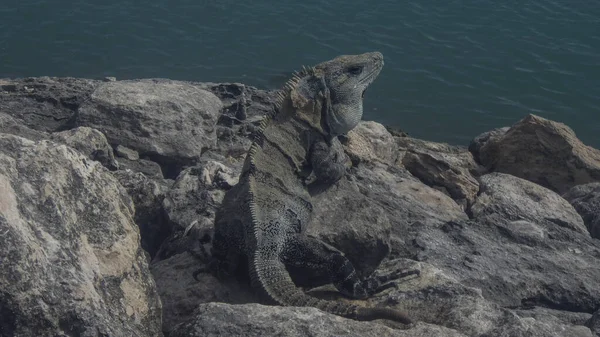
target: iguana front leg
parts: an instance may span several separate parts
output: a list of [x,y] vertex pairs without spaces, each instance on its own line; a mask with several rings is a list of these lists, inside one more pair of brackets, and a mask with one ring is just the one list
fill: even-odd
[[352,298],[363,299],[394,286],[393,280],[416,273],[411,271],[400,271],[384,275],[373,275],[365,279],[359,278],[353,265],[339,250],[315,238],[299,234],[287,241],[281,257],[295,283],[300,286],[315,287],[331,283],[343,294]]
[[329,141],[323,140],[316,141],[312,146],[310,150],[309,159],[317,182],[328,183],[333,183],[342,178],[346,171],[346,169],[350,167],[351,163],[349,158],[345,153],[342,145],[336,136]]

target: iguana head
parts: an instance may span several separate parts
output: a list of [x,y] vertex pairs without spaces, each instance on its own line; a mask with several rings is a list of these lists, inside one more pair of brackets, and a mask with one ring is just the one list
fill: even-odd
[[314,67],[316,76],[322,76],[329,94],[330,105],[325,114],[325,122],[330,135],[335,136],[346,133],[354,128],[359,122],[362,117],[363,111],[363,100],[364,94],[367,88],[379,74],[382,68],[384,63],[382,54],[378,52],[372,52],[356,55],[343,55],[329,61],[321,63]]
[[363,111],[362,103],[365,91],[378,75],[383,66],[383,55],[377,51],[358,55],[344,55],[309,68],[305,68],[286,83],[283,91],[279,93],[279,99],[278,106],[280,111],[287,111],[283,107],[291,104],[292,109],[288,110],[320,131],[333,137],[346,133],[354,128],[361,119]]

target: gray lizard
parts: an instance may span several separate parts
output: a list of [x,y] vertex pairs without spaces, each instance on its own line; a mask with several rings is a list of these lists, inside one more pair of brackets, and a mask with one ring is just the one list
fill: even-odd
[[399,272],[384,276],[374,276],[361,280],[350,261],[338,250],[317,239],[304,234],[305,228],[309,224],[313,207],[307,185],[309,174],[313,179],[312,184],[327,185],[339,180],[345,173],[349,161],[337,137],[353,129],[361,119],[363,110],[362,105],[365,90],[379,74],[384,64],[382,53],[372,52],[359,55],[345,55],[298,72],[286,84],[280,94],[274,111],[262,121],[245,160],[239,182],[226,193],[221,207],[216,214],[211,263],[206,267],[221,276],[234,274],[242,264],[246,266],[252,285],[277,304],[292,306],[312,306],[330,313],[359,320],[388,319],[405,323],[411,322],[405,313],[387,308],[367,308],[339,301],[326,301],[305,294],[295,284],[316,286],[331,283],[344,295],[358,299],[363,299],[389,287],[389,281],[403,275]]

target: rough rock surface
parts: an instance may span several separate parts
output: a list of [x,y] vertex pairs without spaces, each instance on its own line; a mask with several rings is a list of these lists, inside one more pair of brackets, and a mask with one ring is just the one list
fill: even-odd
[[591,236],[597,239],[600,239],[600,183],[591,183],[589,184],[579,185],[574,187],[566,193],[563,197],[570,202],[581,216]]
[[53,133],[49,138],[57,142],[63,143],[77,150],[91,159],[98,161],[104,166],[111,170],[115,170],[119,167],[115,160],[113,150],[108,143],[107,139],[100,131],[87,127],[80,127],[65,131]]
[[587,235],[587,230],[580,215],[576,211],[567,201],[552,191],[541,186],[511,175],[500,173],[492,173],[480,177],[481,190],[476,202],[471,208],[472,217],[479,218],[490,215],[499,216],[508,221],[519,221],[524,220],[536,223],[550,222]]
[[[78,125],[93,127],[104,133],[111,144],[120,144],[138,151],[141,155],[155,160],[163,165],[178,166],[194,163],[204,151],[216,144],[215,126],[222,107],[221,101],[213,94],[185,82],[143,80],[145,81],[120,81],[103,83],[94,90],[90,97],[78,110],[76,121]],[[168,177],[174,177],[178,172],[169,170],[163,173]]]
[[48,141],[34,142],[17,136],[0,134],[0,234],[2,241],[0,248],[0,336],[159,336],[161,326],[161,307],[154,283],[149,274],[144,254],[139,245],[139,234],[133,220],[134,209],[130,198],[114,177],[100,165],[67,146]]
[[371,322],[357,322],[326,314],[314,308],[303,308],[267,306],[257,304],[237,305],[231,305],[220,303],[207,303],[199,306],[194,319],[187,323],[180,325],[171,336],[176,337],[190,336],[195,337],[206,337],[230,335],[234,336],[283,336],[296,337],[337,336],[360,337],[379,336],[384,337],[432,337],[436,336],[453,337],[465,337],[467,336],[451,329],[423,323],[418,324],[408,331],[394,329]]
[[413,175],[428,185],[443,191],[451,197],[465,209],[469,207],[475,199],[479,189],[478,181],[474,177],[478,172],[478,167],[471,153],[465,148],[438,143],[424,141],[407,137],[397,138],[397,145],[400,152],[398,162],[402,165]]
[[[13,157],[15,144],[1,147],[0,173],[24,183],[9,186],[26,200],[38,200],[16,210],[31,217],[30,228],[4,214],[13,209],[0,195],[0,240],[10,236],[5,228],[23,228],[27,241],[12,239],[0,247],[0,254],[10,248],[12,264],[39,256],[64,258],[53,265],[37,262],[37,269],[5,273],[9,276],[24,275],[41,284],[25,289],[13,278],[0,285],[0,328],[9,330],[43,321],[62,330],[91,326],[101,318],[110,323],[88,334],[161,336],[157,291],[164,305],[162,331],[168,335],[312,335],[316,336],[347,335],[515,337],[528,336],[561,337],[598,335],[600,298],[600,241],[593,238],[598,205],[594,179],[596,150],[583,146],[565,126],[530,115],[510,128],[496,129],[477,137],[468,149],[414,139],[373,122],[363,122],[342,140],[353,165],[345,178],[326,191],[312,190],[316,210],[308,231],[343,250],[363,274],[410,269],[420,269],[420,275],[399,280],[396,287],[356,303],[371,306],[386,306],[405,310],[419,323],[403,327],[387,321],[358,322],[322,313],[315,309],[262,306],[243,273],[220,281],[208,273],[192,274],[208,261],[214,214],[226,190],[235,184],[255,126],[272,107],[276,93],[234,83],[215,84],[154,80],[105,82],[79,79],[35,78],[0,81],[0,131],[43,142],[33,143],[22,140],[24,147],[53,149],[95,171],[82,181],[80,173],[63,174],[73,165],[43,157]],[[90,160],[85,137],[70,143],[58,134],[97,119],[117,155],[118,169],[111,172]],[[10,323],[23,306],[5,295],[8,289],[35,290],[42,286],[53,291],[39,293],[44,305],[24,314],[27,320]],[[48,179],[43,186],[65,186],[49,198],[51,190],[33,193],[35,184],[13,165],[26,159]],[[127,258],[130,272],[105,277],[102,260]],[[63,211],[66,205],[77,205],[77,211],[61,213],[70,235],[59,236],[48,217],[59,217],[46,209]],[[346,300],[328,286],[305,290],[321,298]],[[12,246],[19,244],[46,249],[43,254],[14,255]],[[51,308],[60,317],[62,308],[69,308],[67,319],[52,320],[37,312]],[[89,199],[100,186],[108,198]],[[88,285],[85,292],[71,290],[79,283]],[[181,124],[193,115],[199,125]],[[101,253],[77,248],[102,246]],[[147,254],[151,256],[150,273],[145,269]],[[128,245],[121,244],[132,235],[138,237]],[[138,227],[146,254],[140,251]],[[99,262],[87,263],[94,252]],[[89,233],[87,241],[81,241],[80,233]],[[65,142],[68,146],[55,144],[47,139]],[[127,310],[133,296],[136,305]],[[150,303],[148,312],[140,303]]]
[[587,183],[600,181],[600,151],[585,145],[578,139],[573,131],[564,124],[552,121],[534,115],[530,115],[514,125],[500,137],[490,138],[480,150],[480,161],[490,171],[507,173],[520,177],[549,188],[560,193],[564,193],[574,186]]

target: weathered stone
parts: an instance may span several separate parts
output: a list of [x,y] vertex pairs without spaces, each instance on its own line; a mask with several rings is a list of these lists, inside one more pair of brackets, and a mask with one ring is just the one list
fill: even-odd
[[497,128],[490,131],[485,132],[475,137],[470,143],[468,149],[473,155],[475,160],[480,163],[483,162],[488,162],[491,160],[486,157],[487,153],[483,153],[483,160],[482,157],[481,148],[485,146],[488,142],[493,143],[498,141],[511,127],[503,127],[501,128]]
[[[550,222],[581,233],[588,234],[587,230],[581,217],[569,203],[557,194],[541,186],[517,177],[501,173],[492,173],[480,177],[480,194],[475,203],[471,208],[471,213],[474,218],[480,218],[490,214],[500,216],[508,222],[513,221],[526,220],[536,224],[544,222]],[[515,222],[515,227],[520,228],[525,224]],[[524,230],[531,233],[531,230],[523,229],[514,230]]]
[[141,245],[144,250],[149,253],[150,257],[154,257],[160,246],[170,233],[170,227],[167,222],[164,210],[162,208],[162,203],[170,186],[165,180],[153,180],[138,172],[120,170],[113,173],[132,199],[135,206],[135,214],[134,219],[139,228],[141,239]]
[[30,128],[26,126],[21,122],[9,115],[4,113],[0,112],[0,133],[10,134],[26,138],[30,140],[35,140],[35,141],[49,138],[49,134],[43,131],[38,131]]
[[591,236],[597,239],[600,239],[600,183],[592,183],[588,184],[580,185],[574,187],[562,196],[573,205],[575,209],[581,216]]
[[108,143],[106,137],[100,131],[87,127],[79,127],[77,128],[51,134],[50,139],[65,144],[74,148],[89,158],[100,162],[104,166],[111,170],[115,170],[118,168],[118,164],[115,160],[112,148]]
[[490,139],[480,150],[480,159],[482,164],[491,171],[507,173],[517,176],[544,186],[560,193],[564,193],[576,185],[600,181],[600,151],[585,145],[577,138],[572,130],[564,124],[552,121],[534,115],[530,115],[514,125],[502,136],[494,140]]
[[169,220],[177,228],[184,229],[204,215],[213,217],[224,196],[226,190],[237,184],[239,172],[234,173],[230,168],[216,161],[209,160],[203,162],[198,166],[185,169],[177,178],[173,186],[164,200],[163,205]]
[[361,194],[356,183],[343,178],[339,183],[320,194],[313,196],[314,214],[307,230],[307,234],[314,236],[339,249],[349,258],[361,276],[370,275],[390,252],[390,243],[391,223],[386,215],[384,210],[371,199]]
[[256,304],[234,305],[219,303],[208,303],[199,306],[193,319],[177,327],[171,337],[177,337],[190,336],[194,337],[233,336],[253,336],[268,337],[272,336],[305,337],[335,336],[364,337],[374,336],[381,337],[457,337],[466,336],[452,329],[421,323],[409,330],[396,330],[371,322],[359,322],[324,313],[318,309],[312,308],[266,306]]
[[0,139],[0,234],[2,241],[0,248],[0,334],[7,336],[161,336],[161,305],[142,250],[139,245],[139,233],[133,219],[134,208],[130,198],[115,178],[98,163],[90,160],[70,147],[47,141],[33,142],[20,137],[2,134]]
[[131,160],[121,157],[117,157],[116,160],[119,166],[119,170],[130,170],[134,172],[139,172],[145,175],[150,178],[157,179],[163,179],[164,177],[163,172],[160,165],[153,161],[145,159]]
[[372,161],[376,160],[384,163],[391,164],[395,162],[397,155],[397,147],[394,138],[383,125],[372,121],[366,122],[359,122],[357,127],[348,133],[346,145],[346,150],[349,156],[356,162],[357,160],[364,161]]
[[596,337],[600,336],[600,309],[598,309],[586,323],[586,326],[589,327]]
[[117,145],[115,149],[116,154],[120,157],[126,158],[127,159],[133,161],[139,160],[139,153],[136,151],[121,145]]
[[93,80],[74,78],[36,77],[37,78],[6,79],[0,80],[0,111],[11,116],[29,128],[39,131],[50,132],[61,131],[72,127],[74,117],[80,105],[89,98],[90,94],[101,82]]
[[[437,227],[449,221],[464,220],[468,218],[460,206],[449,197],[443,193],[424,184],[412,176],[408,171],[398,168],[385,165],[366,165],[362,164],[357,167],[353,168],[348,179],[356,182],[359,193],[371,199],[384,210],[387,217],[391,223],[391,230],[392,250],[397,253],[403,250],[406,234],[411,231],[416,223]],[[354,213],[354,211],[343,204],[339,204],[340,212]]]
[[193,164],[205,150],[216,145],[215,126],[222,107],[221,101],[211,93],[185,82],[162,80],[104,82],[91,94],[91,99],[78,109],[77,124],[97,128],[105,134],[111,144],[120,144],[135,150],[139,153],[162,164],[166,178],[175,177],[179,172],[180,166]]
[[157,289],[161,297],[163,308],[163,331],[167,334],[171,333],[177,324],[187,321],[193,317],[194,311],[200,303],[219,302],[238,304],[259,302],[259,299],[250,288],[248,282],[241,282],[233,278],[220,281],[209,273],[201,273],[197,275],[198,280],[194,279],[193,273],[201,267],[203,261],[187,252],[172,255],[166,259],[153,262],[150,267],[155,279]]
[[469,207],[473,202],[479,190],[479,184],[472,174],[478,170],[478,165],[476,164],[472,155],[468,150],[464,148],[441,143],[429,142],[406,137],[401,137],[396,139],[397,146],[401,152],[397,161],[402,165],[413,175],[429,186],[440,189],[446,193],[465,209]]

